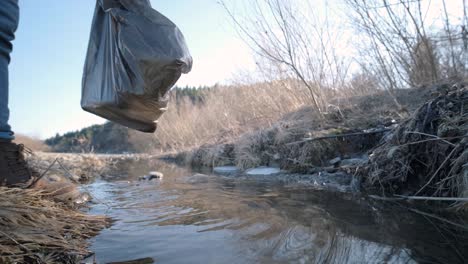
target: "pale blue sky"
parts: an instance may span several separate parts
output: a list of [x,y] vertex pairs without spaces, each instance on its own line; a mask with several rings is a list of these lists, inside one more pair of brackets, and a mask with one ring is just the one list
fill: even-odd
[[[15,132],[45,138],[56,134],[78,129],[95,123],[102,123],[103,120],[81,110],[80,105],[82,71],[95,4],[95,0],[20,0],[20,24],[16,36],[10,69],[10,103],[11,117],[10,122]],[[221,7],[213,0],[151,0],[153,7],[168,17],[177,24],[184,34],[194,60],[194,67],[192,73],[180,79],[178,85],[209,85],[227,80],[241,68],[253,64],[248,50],[238,37]]]

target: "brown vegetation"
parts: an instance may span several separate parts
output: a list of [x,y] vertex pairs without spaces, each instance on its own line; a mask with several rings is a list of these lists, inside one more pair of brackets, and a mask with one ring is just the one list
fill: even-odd
[[468,173],[466,165],[468,161],[468,150],[467,146],[468,140],[468,88],[462,85],[447,87],[445,92],[434,99],[427,102],[419,108],[410,118],[406,120],[392,133],[390,138],[382,145],[377,147],[372,153],[367,169],[363,171],[368,187],[372,187],[385,194],[397,194],[432,197],[453,197],[468,198]]
[[89,253],[87,249],[88,244],[87,239],[97,234],[107,223],[107,218],[88,215],[70,208],[63,204],[49,200],[41,191],[4,188],[0,188],[0,263],[74,263]]
[[383,91],[367,95],[348,95],[344,98],[336,98],[321,118],[313,107],[303,106],[292,112],[284,115],[270,126],[247,132],[240,136],[209,143],[203,145],[182,155],[187,162],[195,166],[216,166],[234,164],[242,168],[248,168],[263,165],[278,165],[285,169],[304,172],[312,168],[327,166],[327,161],[337,156],[347,156],[362,152],[373,147],[384,133],[367,134],[346,138],[336,138],[328,140],[308,141],[303,139],[362,131],[369,129],[380,129],[390,126],[408,116],[409,111],[413,111],[431,97],[431,89],[419,88],[421,89],[411,89],[397,90],[397,98],[402,102],[403,110],[396,108],[391,96]]
[[155,136],[159,143],[159,147],[164,150],[179,150],[189,147],[199,146],[208,143],[222,142],[236,137],[243,133],[268,126],[277,120],[283,115],[304,106],[308,105],[307,89],[291,81],[281,81],[276,82],[268,82],[249,85],[222,86],[206,89],[203,93],[203,103],[194,104],[188,99],[178,104],[173,101],[165,115],[160,119],[158,129]]
[[[219,86],[202,91],[203,103],[194,104],[188,99],[176,104],[175,99],[170,103],[168,110],[159,121],[159,126],[154,136],[134,133],[130,136],[132,144],[144,146],[155,139],[158,143],[152,148],[163,152],[172,151],[178,151],[198,146],[230,142],[237,138],[242,134],[267,128],[284,118],[286,122],[307,123],[320,127],[327,127],[327,123],[310,104],[307,88],[299,81],[292,79],[243,85]],[[353,129],[364,129],[378,124],[365,124],[369,122],[383,120],[384,115],[387,120],[398,119],[404,109],[398,109],[395,105],[390,94],[382,90],[378,90],[372,81],[364,78],[355,78],[345,87],[325,91],[328,103],[323,113],[327,118],[335,123],[345,122],[345,126],[351,129],[353,124],[358,126]],[[414,109],[413,105],[429,98],[430,90],[421,89],[399,90],[397,97],[408,109]],[[307,133],[312,129],[307,128]]]

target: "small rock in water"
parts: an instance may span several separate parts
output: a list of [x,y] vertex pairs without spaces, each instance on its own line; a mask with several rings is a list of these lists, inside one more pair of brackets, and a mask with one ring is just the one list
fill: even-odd
[[238,174],[240,171],[240,169],[235,166],[222,166],[218,167],[214,167],[213,170],[214,173],[224,175],[231,175]]
[[152,176],[154,178],[159,178],[159,179],[163,178],[163,173],[156,171],[151,171],[149,174],[149,176]]
[[274,175],[278,174],[282,171],[278,168],[272,167],[260,167],[256,168],[250,169],[246,171],[246,174],[251,176]]
[[139,177],[140,182],[141,181],[143,180],[150,181],[154,179],[162,179],[163,177],[163,173],[156,171],[152,171],[147,175]]

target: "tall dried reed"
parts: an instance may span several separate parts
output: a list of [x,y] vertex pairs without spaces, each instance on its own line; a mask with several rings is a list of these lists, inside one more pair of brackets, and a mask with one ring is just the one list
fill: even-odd
[[269,126],[285,114],[296,110],[310,103],[309,93],[305,87],[284,81],[277,81],[252,85],[226,86],[210,88],[203,92],[203,103],[194,105],[189,99],[181,102],[177,105],[173,102],[159,122],[159,126],[155,136],[163,150],[173,150],[202,145],[208,143],[218,143],[228,141],[232,138],[249,131]]

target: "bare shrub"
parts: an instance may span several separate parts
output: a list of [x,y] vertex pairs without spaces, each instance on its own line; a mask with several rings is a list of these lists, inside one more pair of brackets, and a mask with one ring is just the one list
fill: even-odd
[[414,87],[433,84],[445,79],[454,79],[459,80],[465,77],[467,73],[467,39],[466,26],[467,22],[465,0],[450,0],[450,11],[446,0],[436,1],[427,1],[423,0],[413,1],[399,0],[395,1],[379,0],[346,0],[347,6],[353,12],[347,12],[360,36],[354,45],[361,55],[358,59],[362,66],[371,71],[372,75],[377,76],[381,87],[389,90],[392,95],[396,88]]
[[[321,115],[326,109],[327,98],[324,90],[343,86],[346,81],[350,64],[349,56],[342,53],[346,50],[346,41],[341,21],[337,21],[340,16],[334,16],[334,20],[330,19],[332,10],[326,1],[300,1],[256,0],[247,0],[243,1],[220,1],[243,39],[262,60],[262,70],[270,71],[269,73],[275,80],[289,78],[297,79],[309,92],[310,103]],[[245,7],[237,14],[236,4]]]

